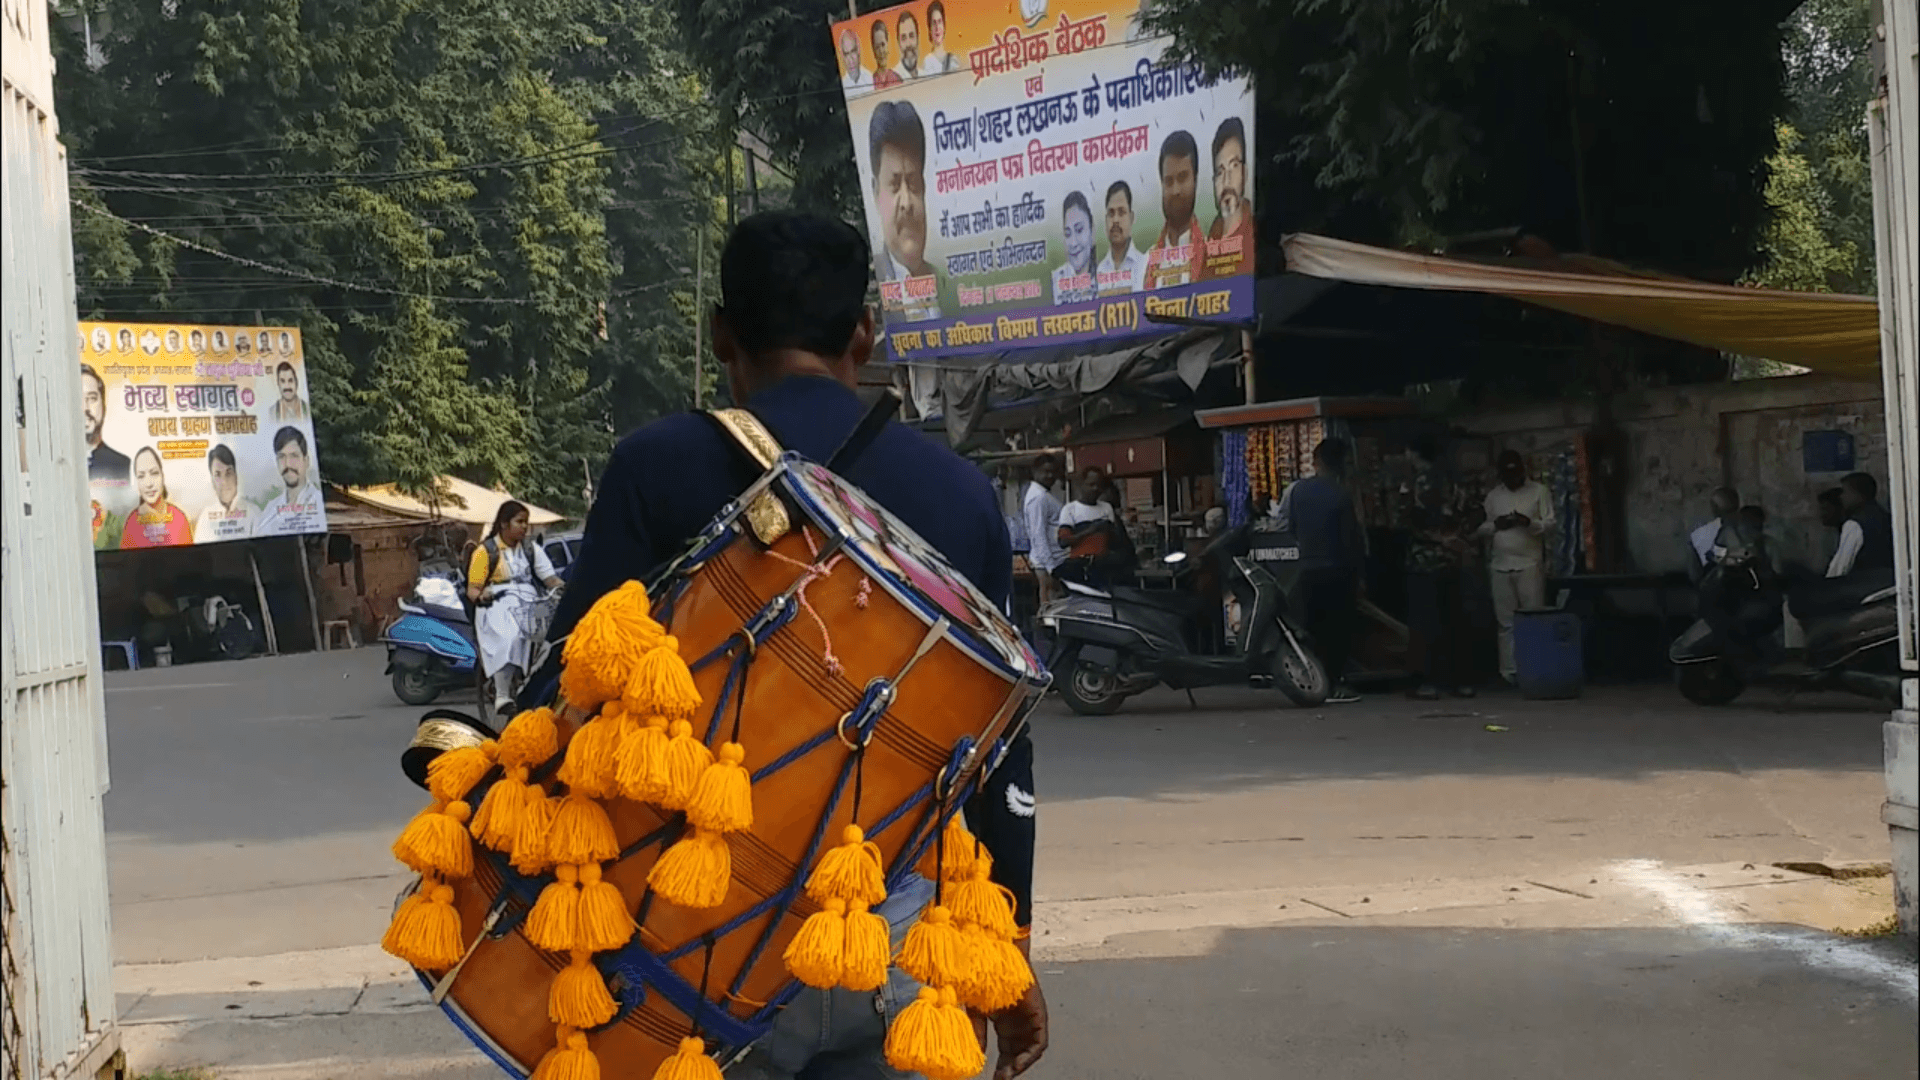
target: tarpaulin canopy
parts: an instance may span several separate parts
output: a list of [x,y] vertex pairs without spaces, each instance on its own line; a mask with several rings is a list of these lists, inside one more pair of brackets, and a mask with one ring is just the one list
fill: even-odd
[[[513,497],[509,493],[488,489],[456,477],[442,476],[435,482],[441,496],[431,504],[400,492],[394,485],[346,488],[344,493],[352,500],[405,516],[423,519],[440,518],[471,524],[491,525],[501,505]],[[551,525],[565,520],[561,515],[528,503],[530,525]]]
[[1729,353],[1796,364],[1824,374],[1854,379],[1878,379],[1880,335],[1877,303],[1873,297],[1798,292],[1719,285],[1639,272],[1600,259],[1562,259],[1578,269],[1565,270],[1494,264],[1390,250],[1308,234],[1291,234],[1283,240],[1289,272],[1352,283],[1407,288],[1493,293]]

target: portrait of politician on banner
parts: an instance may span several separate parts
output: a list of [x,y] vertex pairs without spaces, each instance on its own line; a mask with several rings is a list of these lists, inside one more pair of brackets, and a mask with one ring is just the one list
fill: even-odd
[[891,356],[905,360],[1062,344],[1151,330],[1153,314],[1226,322],[1252,318],[1254,292],[1253,97],[1245,77],[1210,78],[1193,65],[1162,62],[1170,39],[1144,37],[1137,0],[1024,0],[1017,6],[924,0],[833,24]]
[[326,532],[326,520],[314,443],[310,401],[299,331],[291,328],[227,327],[84,323],[80,327],[83,430],[88,458],[92,543],[99,550],[194,545],[263,536]]

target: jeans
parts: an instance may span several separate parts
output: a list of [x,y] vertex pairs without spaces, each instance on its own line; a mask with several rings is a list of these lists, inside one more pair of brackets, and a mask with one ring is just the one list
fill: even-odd
[[1357,620],[1357,578],[1352,570],[1340,568],[1317,568],[1302,571],[1295,587],[1298,606],[1315,651],[1323,663],[1329,680],[1336,685],[1344,682]]
[[[883,1054],[887,1027],[894,1017],[916,999],[920,985],[897,967],[889,969],[888,984],[873,992],[804,988],[777,1017],[772,1028],[727,1075],[732,1080],[911,1080],[914,1076],[889,1067]],[[916,875],[875,909],[890,922],[893,949],[898,950],[911,924],[934,896],[933,883]]]

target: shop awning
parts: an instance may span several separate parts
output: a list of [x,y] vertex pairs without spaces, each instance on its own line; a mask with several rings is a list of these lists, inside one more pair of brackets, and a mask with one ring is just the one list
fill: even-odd
[[1385,249],[1309,234],[1291,234],[1283,240],[1289,272],[1352,283],[1405,288],[1492,293],[1728,353],[1790,363],[1836,377],[1878,380],[1880,328],[1875,298],[1727,286],[1638,272],[1600,259],[1561,259],[1578,269],[1549,269],[1495,264]]
[[[436,479],[441,498],[431,504],[402,493],[393,485],[347,488],[344,493],[352,500],[397,514],[420,519],[440,518],[470,524],[491,525],[501,505],[513,497],[508,493],[488,489],[456,477],[442,476]],[[530,524],[536,526],[555,524],[565,520],[561,515],[528,503]]]

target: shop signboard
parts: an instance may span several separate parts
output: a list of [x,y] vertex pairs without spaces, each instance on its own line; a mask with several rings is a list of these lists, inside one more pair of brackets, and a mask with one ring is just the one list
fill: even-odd
[[83,322],[79,324],[83,428],[87,454],[92,544],[98,550],[194,545],[265,536],[324,533],[327,528],[300,330],[288,327]]
[[1253,97],[1247,78],[1209,78],[1197,66],[1164,60],[1171,39],[1148,36],[1137,20],[1146,6],[1135,0],[1019,0],[1018,5],[918,0],[833,24],[891,357],[903,361],[1081,342],[1152,329],[1152,314],[1225,322],[1252,318],[1254,298]]

